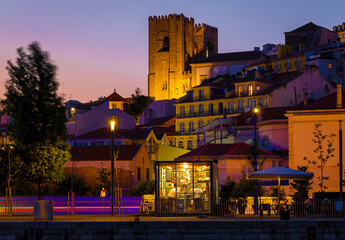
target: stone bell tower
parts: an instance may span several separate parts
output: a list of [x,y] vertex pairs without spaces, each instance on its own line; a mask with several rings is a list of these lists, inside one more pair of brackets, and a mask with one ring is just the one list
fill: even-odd
[[198,59],[202,59],[218,53],[218,32],[217,28],[209,26],[205,24],[194,24],[194,19],[185,17],[181,14],[172,14],[168,16],[149,17],[149,65],[148,84],[149,96],[153,97],[157,100],[179,98],[185,95],[185,93],[197,84],[192,82],[190,63],[194,62]]

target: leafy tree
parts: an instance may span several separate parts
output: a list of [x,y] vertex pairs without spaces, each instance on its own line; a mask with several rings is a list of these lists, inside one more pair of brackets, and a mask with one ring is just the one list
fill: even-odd
[[[313,176],[309,178],[297,179],[296,179],[291,182],[291,186],[297,191],[291,196],[296,199],[301,198],[308,198],[309,192],[312,188],[313,187],[311,187],[313,183],[312,180]],[[308,166],[297,166],[297,168],[300,172],[301,171],[309,173],[308,170]]]
[[[99,171],[99,177],[95,179],[101,182],[101,186],[97,187],[96,192],[99,193],[103,187],[109,191],[110,194],[111,190],[111,171],[107,171],[106,168],[103,167],[103,164]],[[116,187],[116,182],[114,182],[114,187]],[[115,178],[114,181],[116,181]]]
[[153,98],[151,97],[146,96],[142,94],[142,90],[139,88],[137,88],[136,87],[134,95],[133,93],[132,96],[131,102],[128,106],[127,112],[131,115],[135,117],[136,126],[137,124],[138,126],[140,116],[142,115],[144,111],[147,107],[153,100]]
[[154,194],[155,188],[155,181],[153,180],[149,180],[151,181],[144,181],[138,184],[131,189],[130,194],[132,196],[140,196],[148,194]]
[[8,179],[9,161],[9,157],[10,157],[12,161],[13,157],[8,154],[8,149],[7,147],[3,147],[1,148],[0,149],[0,172],[3,174],[0,174],[0,195],[4,196],[6,193],[6,189],[8,186]]
[[18,56],[15,63],[8,61],[7,69],[10,78],[6,83],[6,98],[4,101],[5,110],[12,120],[9,126],[9,130],[18,150],[21,161],[21,177],[25,177],[26,181],[33,182],[37,185],[39,199],[42,199],[42,187],[47,184],[61,181],[64,177],[62,167],[70,158],[69,146],[65,139],[67,137],[65,124],[66,120],[65,109],[61,99],[57,94],[58,83],[56,80],[56,67],[49,58],[48,52],[42,51],[38,43],[35,42],[29,45],[27,53],[22,47],[17,50]]
[[[266,159],[265,158],[260,160],[259,158],[258,160],[258,142],[260,141],[257,141],[257,151],[255,151],[255,145],[254,143],[250,144],[249,154],[248,157],[247,162],[249,166],[248,171],[249,172],[251,173],[254,172],[255,168],[255,164],[257,167],[257,171],[262,170]],[[257,161],[255,163],[255,156]]]
[[224,181],[224,185],[221,186],[220,197],[221,199],[225,199],[236,198],[236,193],[238,186],[238,185],[235,180],[236,179],[229,177],[231,176],[227,176],[226,180]]
[[238,187],[236,193],[237,198],[245,198],[249,196],[255,196],[255,184],[257,184],[257,195],[259,196],[263,196],[265,192],[265,191],[261,183],[261,181],[250,179],[247,178],[245,173],[242,173],[242,176],[239,182]]
[[328,160],[334,156],[333,152],[335,151],[335,148],[333,147],[334,139],[336,135],[332,133],[333,134],[327,135],[328,134],[323,134],[320,128],[323,125],[320,123],[316,124],[313,133],[314,137],[312,141],[316,146],[316,147],[313,152],[318,155],[317,156],[317,160],[311,160],[306,157],[303,159],[307,161],[309,165],[313,165],[320,169],[320,176],[318,177],[320,189],[322,193],[326,188],[325,183],[329,178],[329,176],[324,176],[324,168]]

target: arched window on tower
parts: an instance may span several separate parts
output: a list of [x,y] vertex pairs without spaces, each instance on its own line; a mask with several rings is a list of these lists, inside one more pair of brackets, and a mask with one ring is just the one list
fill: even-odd
[[213,54],[213,50],[214,48],[212,43],[211,42],[207,42],[206,47],[206,58],[207,58]]
[[198,47],[196,43],[197,42],[193,42],[193,54],[195,57],[198,53]]
[[163,44],[162,51],[169,51],[169,36],[168,38],[167,36],[163,38]]

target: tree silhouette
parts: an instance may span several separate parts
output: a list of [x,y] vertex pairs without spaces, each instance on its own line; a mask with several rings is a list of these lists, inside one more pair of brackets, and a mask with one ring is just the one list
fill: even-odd
[[313,160],[309,159],[306,157],[304,157],[304,160],[308,162],[308,164],[313,165],[320,169],[320,175],[321,176],[317,177],[319,181],[320,191],[323,192],[323,191],[328,188],[325,186],[325,182],[329,179],[329,176],[324,176],[324,168],[330,158],[334,157],[333,153],[335,149],[333,146],[335,135],[333,133],[329,135],[325,134],[323,134],[320,128],[323,125],[320,123],[316,123],[315,126],[313,133],[314,137],[312,141],[316,146],[313,152],[318,155],[317,156],[317,160]]
[[58,83],[56,80],[56,68],[49,56],[48,52],[42,51],[38,43],[34,42],[28,46],[27,53],[22,47],[17,50],[18,56],[15,63],[8,61],[7,70],[10,78],[6,83],[6,90],[4,104],[5,110],[11,118],[9,129],[19,155],[21,159],[21,176],[36,184],[38,188],[38,198],[42,199],[42,188],[47,183],[60,182],[64,177],[62,169],[63,165],[70,159],[69,145],[66,141],[67,137],[65,123],[67,121],[64,106],[61,99],[57,94]]

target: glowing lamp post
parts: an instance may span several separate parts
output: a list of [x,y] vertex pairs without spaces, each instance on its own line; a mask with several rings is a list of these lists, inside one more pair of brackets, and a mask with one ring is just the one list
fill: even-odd
[[115,116],[112,116],[112,118],[110,122],[111,130],[111,216],[114,216],[114,141],[115,123]]
[[[259,111],[259,108],[255,107],[254,110],[254,172],[258,171],[257,170],[257,125],[257,116],[256,116]],[[255,181],[255,191],[254,200],[255,210],[255,214],[257,214],[258,208],[258,197],[257,188],[257,184]]]

